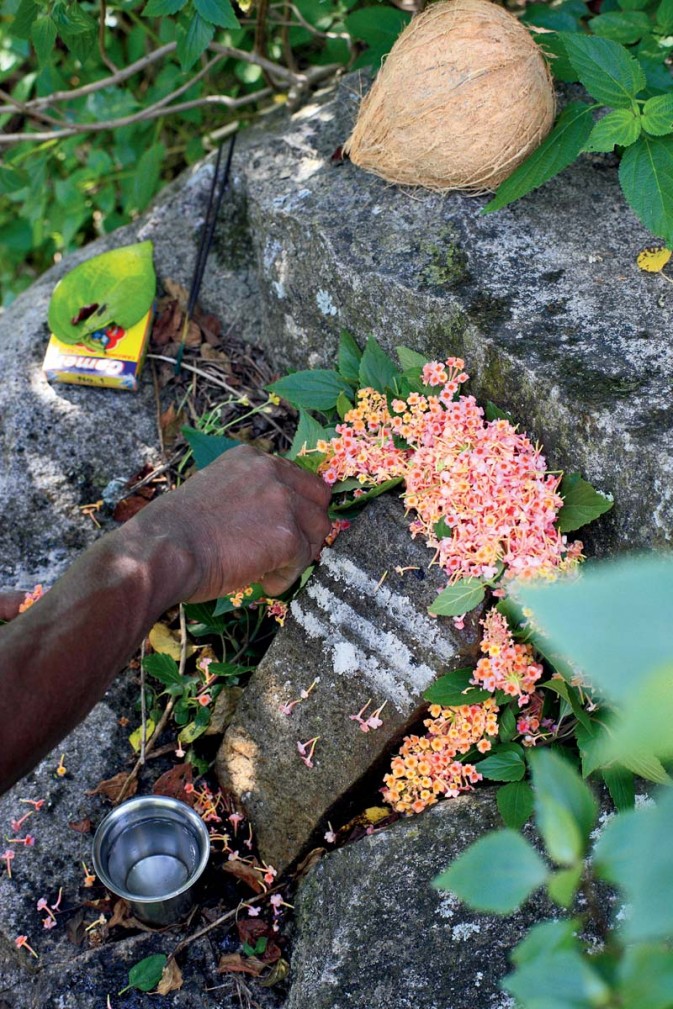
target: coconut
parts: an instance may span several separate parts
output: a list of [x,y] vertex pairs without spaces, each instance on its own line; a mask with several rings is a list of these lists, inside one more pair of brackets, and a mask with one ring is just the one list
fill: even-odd
[[443,190],[489,191],[497,187],[538,146],[550,129],[555,115],[555,99],[550,73],[541,51],[528,32],[513,15],[489,0],[438,0],[411,21],[398,38],[361,105],[355,127],[343,149],[355,164],[393,183]]

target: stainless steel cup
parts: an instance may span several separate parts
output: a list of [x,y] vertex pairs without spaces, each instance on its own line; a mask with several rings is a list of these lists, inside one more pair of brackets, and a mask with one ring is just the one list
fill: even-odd
[[137,918],[150,925],[165,926],[185,917],[193,906],[195,885],[207,865],[210,850],[208,830],[199,815],[181,800],[158,795],[132,797],[109,813],[98,827],[93,842],[93,862],[98,879],[113,893],[125,899]]

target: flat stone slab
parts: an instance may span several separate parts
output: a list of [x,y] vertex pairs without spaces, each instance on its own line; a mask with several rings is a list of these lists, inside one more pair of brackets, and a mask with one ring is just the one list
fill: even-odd
[[[391,352],[399,343],[436,357],[463,355],[472,381],[466,389],[509,410],[527,431],[543,442],[552,468],[578,469],[597,486],[615,496],[615,509],[597,525],[591,541],[601,550],[670,544],[673,539],[673,410],[670,393],[673,376],[673,290],[664,278],[638,271],[636,252],[655,241],[629,210],[619,188],[614,157],[588,154],[550,183],[500,213],[480,216],[486,198],[413,192],[392,186],[347,162],[335,163],[330,156],[349,134],[365,84],[353,74],[289,118],[244,135],[236,160],[237,192],[257,265],[252,270],[260,292],[261,338],[279,367],[334,367],[339,330],[345,326],[362,344],[370,332]],[[223,221],[220,230],[223,242],[233,233]]]
[[327,855],[310,872],[295,895],[296,931],[292,956],[292,985],[286,1009],[419,1009],[513,1009],[514,1002],[499,989],[498,981],[509,971],[508,953],[534,922],[547,915],[557,917],[541,899],[532,898],[518,914],[507,918],[478,914],[466,908],[452,894],[436,892],[430,885],[433,878],[482,833],[503,826],[496,808],[495,789],[483,788],[472,794],[444,801],[421,815],[399,821],[391,827]]
[[[463,632],[456,632],[450,620],[429,618],[427,608],[447,581],[440,569],[427,567],[433,556],[421,541],[411,541],[401,503],[392,494],[375,500],[323,555],[321,564],[298,599],[292,603],[289,619],[249,682],[217,757],[217,771],[220,783],[236,792],[252,821],[262,858],[280,870],[291,864],[311,842],[321,842],[332,808],[371,771],[380,776],[389,753],[424,708],[423,691],[441,672],[464,666],[476,653],[479,638],[476,614],[471,614]],[[352,718],[369,701],[365,717],[384,703],[381,727],[364,733]],[[318,736],[312,767],[304,766],[296,745]],[[300,697],[317,677],[320,681],[307,698],[295,706],[288,717],[280,707]],[[413,568],[399,573],[397,567]]]

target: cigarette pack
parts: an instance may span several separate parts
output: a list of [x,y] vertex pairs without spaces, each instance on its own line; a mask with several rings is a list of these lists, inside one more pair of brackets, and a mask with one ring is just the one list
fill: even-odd
[[137,391],[149,340],[153,313],[151,308],[141,319],[127,330],[113,324],[93,333],[88,338],[96,347],[61,342],[55,335],[51,334],[42,369],[49,380],[64,383]]

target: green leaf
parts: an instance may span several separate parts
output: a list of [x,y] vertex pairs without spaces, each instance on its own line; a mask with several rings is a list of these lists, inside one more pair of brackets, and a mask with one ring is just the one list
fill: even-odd
[[483,208],[482,213],[495,211],[520,198],[550,180],[574,161],[581,151],[592,129],[593,121],[590,107],[582,102],[571,102],[564,109],[551,132],[539,147],[499,186],[493,199]]
[[489,400],[486,402],[485,411],[485,417],[488,422],[492,422],[501,419],[506,420],[511,423],[514,423],[512,415]]
[[517,782],[524,778],[526,771],[526,766],[521,747],[506,750],[499,749],[489,756],[475,765],[478,771],[488,780],[512,782]]
[[635,785],[633,773],[619,767],[603,768],[602,776],[617,810],[621,812],[633,808],[635,801]]
[[354,63],[352,69],[358,69],[369,66],[378,69],[382,59],[390,50],[402,30],[409,21],[409,15],[395,8],[377,5],[356,10],[345,18],[345,27],[352,38],[366,43],[368,48]]
[[188,28],[178,25],[177,34],[177,54],[182,70],[186,71],[190,69],[199,57],[206,49],[214,37],[215,29],[213,24],[203,19],[197,12],[190,17]]
[[642,128],[648,133],[654,136],[663,136],[673,132],[673,94],[664,94],[648,99],[643,108],[641,120]]
[[471,668],[461,668],[438,678],[424,693],[424,699],[433,704],[439,704],[443,706],[459,706],[469,704],[478,703],[493,695],[489,692],[475,687],[470,681],[475,671]]
[[487,834],[471,846],[456,859],[448,869],[433,881],[433,886],[438,889],[450,891],[476,910],[501,914],[512,914],[531,893],[546,882],[548,871],[542,859],[531,845],[518,832],[508,829]]
[[592,18],[590,24],[592,33],[597,36],[613,40],[618,43],[629,44],[636,42],[651,30],[651,22],[647,14],[640,11],[612,11]]
[[525,24],[543,28],[553,31],[576,31],[578,22],[577,18],[571,13],[558,8],[554,9],[548,3],[530,3],[525,8],[520,20]]
[[547,33],[536,36],[536,41],[547,58],[554,76],[557,80],[567,83],[577,82],[578,78],[577,74],[569,60],[561,37],[556,33]]
[[348,412],[353,408],[353,404],[347,395],[342,391],[337,399],[336,408],[340,420],[344,420]]
[[31,36],[32,27],[34,22],[41,13],[40,8],[34,0],[21,0],[11,23],[11,34],[19,39],[24,39],[28,40]]
[[517,967],[536,960],[541,954],[552,953],[565,949],[572,949],[577,947],[576,933],[581,930],[582,923],[576,919],[563,919],[543,922],[532,927],[527,933],[524,938],[511,952],[510,956],[511,960]]
[[232,6],[229,0],[194,0],[194,5],[199,15],[204,19],[220,27],[236,29],[239,27],[239,22],[235,14]]
[[671,994],[673,990],[673,951],[667,945],[647,946],[626,946],[620,958],[617,975],[618,983],[618,998],[621,1009],[670,1009],[672,1002]]
[[142,12],[144,16],[151,17],[162,17],[176,14],[185,6],[188,0],[149,0]]
[[540,750],[530,756],[535,797],[536,821],[548,851],[553,860],[562,865],[572,865],[582,858],[597,816],[597,803],[590,790],[566,760],[549,750]]
[[[143,733],[143,726],[141,725],[129,735],[129,742],[135,753],[141,752]],[[145,740],[145,746],[151,738],[155,731],[156,726],[154,721],[151,717],[147,717],[145,724],[145,730],[144,734]]]
[[397,346],[396,351],[403,372],[418,368],[422,369],[427,362],[427,356],[419,353],[405,346]]
[[626,147],[635,142],[641,134],[641,119],[633,110],[620,108],[612,111],[595,123],[590,136],[584,148],[588,152],[611,152],[616,145]]
[[10,193],[15,192],[29,185],[30,180],[26,172],[9,165],[4,164],[0,164],[0,195],[4,195]]
[[241,442],[221,435],[209,435],[199,430],[184,425],[181,430],[192,451],[197,469],[203,469],[225,452],[236,447],[240,447]]
[[433,529],[434,534],[438,540],[452,537],[453,531],[446,521],[446,520],[443,516],[439,521],[434,524]]
[[166,686],[173,685],[184,685],[183,677],[180,675],[178,666],[174,659],[169,655],[158,653],[150,655],[143,658],[143,669]]
[[53,50],[57,35],[57,29],[55,24],[51,17],[47,16],[39,16],[34,22],[31,29],[31,37],[39,63],[43,63],[47,61]]
[[210,721],[211,713],[209,708],[204,707],[200,707],[197,712],[194,721],[190,722],[181,729],[178,735],[179,741],[184,745],[190,745],[198,738],[205,733]]
[[299,421],[295,435],[290,449],[286,457],[291,460],[295,460],[302,449],[314,449],[319,440],[327,440],[327,431],[306,410],[300,409],[299,414]]
[[129,972],[127,987],[120,991],[119,996],[133,987],[143,992],[149,992],[158,985],[168,958],[165,954],[153,954],[143,959],[133,966]]
[[354,499],[350,500],[338,505],[332,505],[330,509],[330,514],[350,511],[352,509],[360,509],[366,503],[400,485],[402,479],[401,477],[382,482],[382,483],[370,489],[364,494]]
[[499,730],[498,734],[500,742],[509,742],[516,734],[516,727],[517,717],[511,704],[506,706],[499,716]]
[[563,33],[562,38],[567,55],[578,75],[580,81],[592,97],[603,104],[616,108],[631,108],[634,98],[646,85],[645,75],[639,63],[622,45],[610,39],[594,37],[579,33]]
[[371,335],[368,340],[359,365],[359,383],[361,387],[370,387],[381,393],[393,386],[394,380],[400,376],[399,370],[394,363],[382,349]]
[[547,891],[551,900],[563,908],[571,907],[581,880],[583,869],[582,862],[570,868],[558,870],[547,881]]
[[589,523],[612,508],[614,503],[612,497],[597,491],[577,473],[565,474],[560,487],[560,495],[563,499],[564,503],[558,514],[557,525],[560,532],[565,533],[572,532]]
[[469,577],[461,580],[443,590],[428,609],[430,614],[444,616],[459,616],[472,610],[482,602],[485,596],[485,587],[479,580],[473,577]]
[[298,372],[285,376],[265,388],[275,393],[296,408],[325,412],[334,408],[341,392],[348,394],[352,392],[350,384],[334,370],[317,369]]
[[650,753],[642,753],[632,750],[621,755],[620,763],[623,768],[643,779],[658,784],[671,784],[672,780],[659,759]]
[[670,34],[673,30],[673,0],[663,0],[658,6],[656,15],[657,27],[664,35]]
[[498,789],[496,795],[498,809],[507,827],[519,831],[529,819],[533,812],[534,800],[532,788],[526,781],[514,781]]
[[338,353],[338,370],[341,376],[349,383],[357,386],[359,382],[359,371],[362,352],[352,335],[347,330],[342,330],[340,334]]
[[582,705],[577,688],[574,687],[565,680],[561,679],[552,679],[540,685],[542,689],[550,690],[564,699],[572,710],[579,723],[589,729],[591,725],[591,721],[590,717]]
[[[146,241],[110,251],[94,257],[76,267],[62,278],[55,288],[49,305],[48,320],[50,329],[62,342],[73,345],[81,342],[82,338],[113,322],[128,330],[150,310],[156,291],[156,280],[152,260],[153,242]],[[75,327],[71,321],[82,307],[96,302],[105,308],[104,312],[97,313]]]
[[590,1009],[610,1004],[610,990],[598,972],[581,953],[576,940],[574,949],[542,950],[538,956],[519,967],[515,973],[505,976],[502,985],[524,1009]]
[[137,168],[134,174],[130,200],[126,209],[128,213],[141,212],[145,209],[159,188],[161,172],[165,161],[166,150],[163,144],[157,143],[149,146],[143,153],[138,162]]

